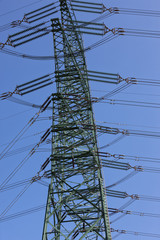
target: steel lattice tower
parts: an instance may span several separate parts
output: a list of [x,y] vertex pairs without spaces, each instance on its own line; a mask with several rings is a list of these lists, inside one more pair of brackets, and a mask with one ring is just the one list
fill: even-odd
[[55,68],[57,93],[53,95],[53,109],[52,140],[51,169],[46,175],[52,179],[49,187],[42,240],[46,240],[53,239],[57,240],[68,239],[81,239],[96,240],[100,239],[111,240],[110,228],[106,198],[106,194],[102,174],[102,168],[98,154],[96,135],[96,130],[94,122],[90,93],[87,77],[87,69],[85,60],[84,51],[81,35],[78,30],[74,13],[69,2],[65,0],[60,0],[61,20],[57,19],[52,19],[52,27],[54,44]]

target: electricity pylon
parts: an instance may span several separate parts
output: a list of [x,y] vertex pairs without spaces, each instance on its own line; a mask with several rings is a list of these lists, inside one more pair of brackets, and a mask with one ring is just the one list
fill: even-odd
[[57,18],[52,20],[52,26],[54,46],[55,66],[55,72],[57,93],[53,94],[53,109],[52,140],[51,170],[46,173],[51,179],[48,194],[42,239],[43,240],[81,239],[96,240],[100,239],[111,240],[111,237],[105,188],[103,183],[102,168],[100,160],[98,156],[98,151],[96,135],[96,128],[94,122],[90,93],[87,76],[87,70],[82,40],[74,13],[71,6],[70,2],[64,0],[60,0],[61,21]]

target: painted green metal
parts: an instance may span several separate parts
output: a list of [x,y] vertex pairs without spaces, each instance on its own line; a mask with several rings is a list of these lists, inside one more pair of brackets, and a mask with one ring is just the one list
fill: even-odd
[[[49,188],[42,240],[49,240],[53,239],[58,240],[69,240],[77,239],[98,240],[102,239],[107,240],[111,240],[111,236],[106,197],[106,191],[103,180],[101,163],[97,153],[98,151],[96,135],[96,131],[93,114],[91,100],[90,91],[88,83],[86,63],[83,48],[83,43],[80,32],[76,26],[76,19],[69,3],[65,0],[60,0],[61,20],[57,19],[52,19],[52,27],[54,43],[55,67],[55,73],[57,88],[57,93],[53,95],[52,153],[51,156],[51,170],[47,176],[51,178],[51,183]],[[84,123],[93,126],[88,129],[81,127]],[[70,27],[66,29],[63,27],[69,23]],[[67,75],[66,72],[73,73]]]

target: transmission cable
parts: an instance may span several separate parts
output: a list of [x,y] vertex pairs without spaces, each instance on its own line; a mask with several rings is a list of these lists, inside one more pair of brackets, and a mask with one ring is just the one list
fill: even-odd
[[25,179],[11,184],[9,184],[4,187],[0,189],[0,192],[2,192],[14,189],[15,188],[25,185],[31,182],[32,178],[27,178],[29,179]]
[[3,219],[6,214],[15,204],[22,196],[28,189],[32,184],[32,183],[36,182],[36,181],[41,179],[43,177],[43,173],[41,177],[40,174],[43,170],[41,167],[40,171],[28,182],[26,179],[27,184],[25,186],[20,192],[14,199],[5,209],[0,215],[0,219],[1,218]]
[[[10,215],[8,215],[2,218],[0,218],[0,222],[4,222],[8,221],[21,217],[31,214],[36,213],[36,212],[44,210],[46,207],[46,206],[44,203],[43,205],[39,205],[39,206],[27,209]],[[160,218],[160,214],[148,213],[139,212],[127,210],[121,210],[114,208],[108,208],[110,214],[111,213],[124,213],[126,215],[131,215],[142,216],[147,217]]]
[[28,184],[27,184],[23,189],[16,197],[5,209],[0,215],[0,218],[3,218],[6,214],[14,205],[21,197],[27,190],[30,186],[31,186],[32,182]]
[[2,183],[0,186],[0,192],[2,188],[3,189],[6,185],[15,175],[22,167],[30,158],[36,151],[39,147],[47,138],[51,132],[51,126],[43,135],[40,139],[40,140],[31,150],[27,155],[17,166],[7,177]]
[[123,182],[134,176],[134,175],[138,173],[136,171],[132,171],[132,172],[128,174],[128,175],[124,177],[112,184],[106,187],[108,189],[118,185]]
[[104,158],[105,156],[107,159],[110,158],[116,160],[116,161],[123,160],[135,161],[137,162],[141,161],[153,163],[160,163],[160,158],[151,157],[147,156],[146,157],[129,155],[125,154],[116,154],[118,153],[113,154],[106,152],[98,152],[98,154],[99,156]]
[[12,214],[8,215],[4,217],[2,217],[0,218],[0,222],[4,222],[8,221],[21,217],[31,214],[33,214],[33,213],[41,211],[45,209],[46,207],[46,205],[44,204],[33,208],[32,208],[22,211]]
[[132,215],[148,217],[156,218],[160,218],[160,214],[148,213],[140,212],[125,210],[121,210],[114,208],[116,209],[112,208],[109,208],[109,212],[113,212],[117,214],[117,213],[121,213],[123,215],[121,215],[110,222],[112,224],[114,223],[123,217],[127,216],[128,215]]
[[27,112],[31,111],[31,109],[30,109],[28,110],[27,110],[15,113],[15,114],[10,115],[3,118],[0,118],[0,121],[6,120],[14,117],[18,115],[20,115]]
[[151,233],[137,232],[132,231],[124,230],[115,229],[111,228],[111,232],[113,232],[123,234],[127,234],[137,236],[151,237],[154,238],[160,238],[160,234]]
[[24,152],[28,150],[29,150],[35,146],[35,144],[30,144],[30,145],[23,147],[10,151],[4,155],[6,156],[2,157],[5,158],[13,156]]
[[123,215],[123,213],[127,215],[131,215],[142,216],[147,217],[160,218],[160,214],[154,213],[150,213],[140,212],[128,210],[120,210],[116,208],[108,208],[109,210],[109,212],[115,212],[117,214],[118,213],[122,213]]
[[12,97],[7,98],[7,100],[15,103],[27,106],[35,108],[38,108],[39,109],[41,105],[31,103],[27,101],[21,100],[23,99],[19,99],[17,98],[12,96]]
[[[42,134],[42,133],[46,132],[47,129],[42,131],[29,135],[26,136],[21,138],[19,141],[23,140],[24,139],[30,138],[34,136]],[[6,142],[8,143],[1,144],[0,147],[3,146],[7,145],[11,142]]]
[[[156,17],[160,17],[160,11],[151,10],[139,9],[126,8],[110,7],[111,8],[106,8],[106,13],[107,11],[106,17],[108,13],[109,14],[111,15],[115,14],[121,14],[134,15],[145,16]],[[105,13],[104,16],[101,17],[105,17]]]
[[[151,108],[155,109],[160,108],[160,103],[150,102],[139,101],[129,100],[125,99],[127,100],[121,99],[106,99],[106,100],[104,99],[103,101],[103,99],[99,102],[101,103],[105,103],[113,105],[119,105],[138,107]],[[93,100],[96,104],[96,100],[94,99]]]
[[43,1],[44,0],[41,0],[34,2],[26,5],[13,10],[7,12],[0,15],[0,17],[4,16],[16,11],[23,9],[27,7],[35,4]]
[[51,97],[50,95],[48,99],[47,97],[47,99],[42,105],[40,108],[40,109],[28,122],[23,128],[13,139],[4,149],[0,154],[0,160],[2,160],[2,159],[8,152],[18,141],[24,134],[36,121],[40,114],[41,113],[48,107],[48,103],[52,102],[51,101]]
[[160,129],[160,127],[152,126],[144,125],[134,124],[122,123],[118,122],[120,123],[116,122],[110,122],[106,121],[108,122],[104,121],[95,121],[95,122],[103,124],[117,125],[120,126],[129,126],[134,127],[147,128],[147,129],[151,128],[156,129]]
[[119,136],[109,143],[98,148],[100,149],[104,149],[111,146],[116,143],[123,139],[125,136],[126,135],[123,135]]

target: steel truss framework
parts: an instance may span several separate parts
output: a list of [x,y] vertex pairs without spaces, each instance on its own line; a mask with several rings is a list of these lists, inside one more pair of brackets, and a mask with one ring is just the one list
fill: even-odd
[[54,43],[55,66],[55,70],[57,89],[57,93],[53,95],[53,109],[52,140],[51,171],[47,174],[51,179],[48,195],[42,240],[82,239],[95,240],[102,239],[111,240],[110,226],[109,222],[105,188],[103,182],[101,162],[97,154],[98,150],[96,136],[96,130],[94,127],[90,129],[84,129],[79,125],[86,124],[94,126],[94,121],[87,75],[86,64],[84,54],[82,41],[80,33],[76,27],[76,20],[69,1],[64,0],[60,0],[61,20],[57,19],[52,19],[52,27]]

